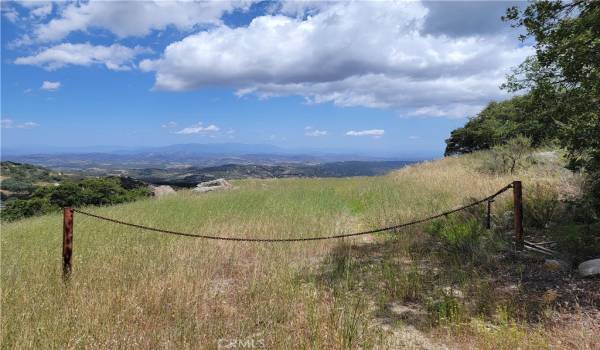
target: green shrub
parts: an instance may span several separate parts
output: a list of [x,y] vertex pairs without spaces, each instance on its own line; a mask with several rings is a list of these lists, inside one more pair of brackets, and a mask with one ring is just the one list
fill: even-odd
[[128,201],[127,192],[116,179],[85,179],[78,184],[82,191],[82,199],[86,205],[105,205],[121,203]]
[[485,231],[479,220],[475,218],[468,218],[452,216],[445,219],[434,221],[429,227],[428,232],[442,240],[443,245],[446,250],[459,254],[464,257],[469,257],[473,258],[481,246],[481,240]]
[[66,182],[51,190],[48,197],[51,204],[58,207],[73,206],[79,206],[84,203],[82,190],[80,188],[76,183],[72,182]]
[[461,306],[456,298],[443,293],[441,297],[436,299],[430,298],[427,302],[427,309],[432,317],[434,322],[439,324],[450,323],[455,323],[460,321],[462,315],[461,314],[462,310]]
[[8,221],[42,214],[68,206],[76,207],[90,205],[109,205],[133,201],[142,197],[148,196],[150,193],[148,189],[144,187],[139,187],[129,190],[123,187],[122,183],[119,178],[102,178],[98,179],[85,179],[77,182],[73,181],[67,181],[58,186],[52,187],[40,187],[35,190],[29,199],[12,201],[7,203],[7,207],[2,210],[2,219]]
[[16,178],[9,178],[2,181],[2,189],[5,190],[13,192],[30,192],[34,189],[34,185],[32,183],[15,179]]
[[43,198],[34,198],[36,199],[22,200],[19,199],[6,202],[6,206],[0,212],[2,220],[8,221],[12,221],[27,217],[45,214],[55,209],[47,199]]

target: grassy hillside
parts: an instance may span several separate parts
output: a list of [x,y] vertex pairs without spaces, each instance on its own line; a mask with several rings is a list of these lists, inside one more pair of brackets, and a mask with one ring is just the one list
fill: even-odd
[[[547,290],[530,293],[525,283],[509,271],[525,274],[530,266],[506,254],[502,233],[510,230],[510,220],[505,220],[512,206],[509,192],[494,203],[494,231],[486,231],[480,226],[481,211],[475,210],[459,217],[472,226],[441,219],[443,227],[473,227],[482,237],[476,250],[483,253],[466,257],[457,250],[449,251],[438,225],[423,225],[398,232],[336,241],[266,244],[212,241],[164,235],[111,224],[75,214],[74,271],[68,286],[61,279],[62,216],[50,215],[1,225],[2,348],[215,348],[237,341],[273,348],[430,348],[440,344],[460,348],[538,348],[579,344],[582,348],[600,343],[598,316],[571,310],[566,322],[550,322],[558,307],[554,301],[529,303],[523,299],[532,296],[542,300]],[[326,235],[371,228],[426,216],[491,194],[517,177],[524,182],[526,201],[533,203],[527,189],[542,185],[547,190],[576,192],[578,178],[551,162],[538,163],[514,175],[490,175],[480,170],[483,166],[482,153],[410,166],[385,176],[364,178],[247,180],[236,181],[237,190],[200,195],[184,191],[174,196],[88,210],[117,219],[168,229],[228,236],[291,237]],[[504,272],[509,279],[499,279]]]
[[30,195],[36,187],[43,186],[49,186],[64,180],[64,176],[62,174],[55,172],[43,167],[28,164],[24,164],[7,161],[0,162],[0,191],[3,200],[13,197],[17,198]]

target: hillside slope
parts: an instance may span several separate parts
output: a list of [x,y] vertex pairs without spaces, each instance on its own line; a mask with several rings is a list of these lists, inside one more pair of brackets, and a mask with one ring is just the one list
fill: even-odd
[[9,161],[2,161],[0,164],[0,191],[3,201],[12,197],[16,198],[29,195],[33,191],[36,186],[46,186],[61,182],[65,178],[62,174],[43,167],[27,164],[17,163]]
[[[117,346],[128,348],[210,348],[246,342],[267,348],[434,348],[438,347],[499,349],[589,346],[600,343],[596,296],[592,293],[575,295],[583,306],[569,310],[567,319],[559,322],[554,318],[569,293],[553,298],[534,288],[509,271],[521,271],[521,276],[544,263],[531,257],[524,261],[510,255],[502,233],[510,231],[511,196],[509,192],[494,203],[494,231],[481,228],[482,208],[430,225],[423,225],[396,232],[340,240],[299,243],[246,243],[203,240],[142,231],[75,214],[74,273],[66,285],[61,276],[62,217],[54,214],[2,225],[1,249],[2,319],[2,348],[105,348]],[[485,153],[412,165],[385,176],[362,178],[236,180],[236,190],[201,195],[183,191],[174,196],[88,210],[111,218],[179,231],[241,237],[251,236],[268,238],[321,236],[373,228],[427,216],[489,195],[516,178],[523,180],[527,205],[539,201],[531,188],[539,187],[562,196],[577,196],[578,176],[562,170],[557,160],[540,161],[515,175],[487,174],[483,169]],[[478,233],[477,247],[453,246],[444,233],[454,229]],[[598,290],[598,280],[584,281],[583,290]]]

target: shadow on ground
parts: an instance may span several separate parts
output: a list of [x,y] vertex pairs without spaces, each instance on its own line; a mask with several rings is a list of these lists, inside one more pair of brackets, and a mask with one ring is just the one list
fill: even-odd
[[333,290],[337,295],[354,294],[367,300],[375,320],[386,330],[402,325],[425,333],[443,324],[466,322],[472,317],[479,317],[492,324],[505,321],[509,318],[532,325],[543,324],[551,311],[570,312],[598,312],[600,308],[600,278],[581,278],[568,265],[550,269],[545,262],[545,257],[526,253],[513,253],[508,246],[502,246],[474,258],[462,256],[456,252],[447,251],[440,243],[425,234],[409,231],[366,241],[343,242],[332,251],[318,271],[317,281],[321,287]]

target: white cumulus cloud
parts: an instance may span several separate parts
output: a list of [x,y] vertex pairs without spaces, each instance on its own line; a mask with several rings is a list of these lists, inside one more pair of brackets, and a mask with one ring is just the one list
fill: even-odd
[[209,126],[204,126],[202,122],[197,123],[197,124],[187,127],[175,132],[177,134],[182,134],[186,135],[195,134],[212,134],[219,131],[221,129],[220,128],[213,124],[207,125]]
[[[180,30],[190,30],[198,26],[218,25],[222,22],[221,17],[226,13],[238,9],[247,9],[252,2],[241,0],[202,1],[163,1],[159,0],[151,1],[104,1],[92,0],[87,2],[80,2],[68,3],[61,7],[57,16],[49,21],[35,25],[30,34],[31,40],[37,42],[48,42],[61,40],[73,32],[82,31],[86,32],[95,29],[103,29],[113,33],[120,38],[134,36],[144,36],[155,30],[163,30],[170,26],[174,27]],[[37,15],[46,13],[40,8],[33,10]]]
[[41,85],[40,89],[50,91],[54,91],[58,90],[61,86],[61,83],[57,81],[58,82],[47,81],[43,81],[42,85]]
[[64,43],[48,48],[44,49],[33,55],[29,56],[19,57],[15,60],[15,64],[40,66],[48,70],[53,70],[64,67],[68,65],[79,65],[83,66],[102,65],[111,70],[130,70],[133,66],[133,61],[136,56],[150,51],[148,49],[138,46],[131,48],[118,44],[113,44],[109,46],[97,45],[93,45],[89,43],[79,44]]
[[[34,18],[41,19],[45,18],[51,14],[53,9],[53,3],[48,1],[34,1],[29,3],[30,9],[29,15]],[[26,2],[23,3],[26,4]]]
[[381,129],[370,129],[372,130],[367,130],[357,131],[351,130],[347,132],[346,133],[347,136],[369,136],[377,138],[382,137],[385,133],[385,131]]
[[[453,117],[479,108],[490,100],[507,96],[499,88],[510,68],[517,65],[532,52],[532,48],[521,46],[504,32],[482,36],[474,34],[455,36],[426,33],[426,25],[430,10],[422,2],[358,1],[351,2],[328,3],[320,8],[316,6],[313,15],[291,17],[282,12],[255,17],[248,26],[235,28],[222,25],[191,35],[169,45],[160,58],[143,60],[139,65],[142,70],[155,72],[155,88],[163,90],[187,90],[210,86],[228,86],[236,89],[238,95],[254,94],[261,98],[290,95],[301,95],[310,103],[333,103],[340,106],[358,106],[406,109],[419,116],[438,117]],[[310,6],[300,5],[304,9]]]
[[19,18],[19,15],[17,11],[13,8],[8,6],[5,2],[1,2],[0,5],[1,7],[0,12],[1,10],[1,15],[7,20],[13,23],[17,22]]

